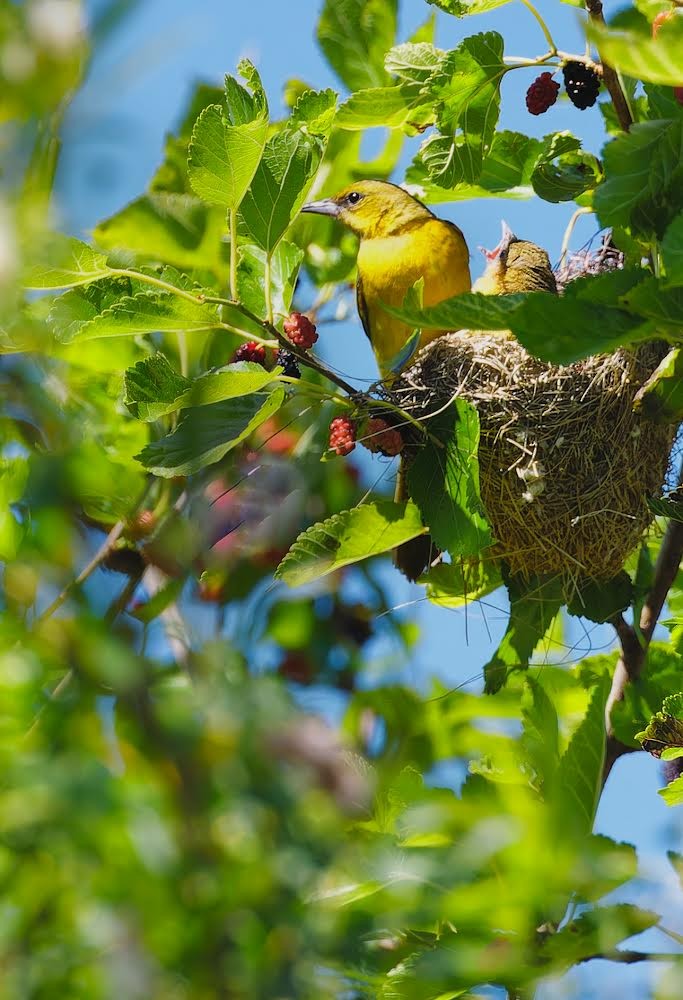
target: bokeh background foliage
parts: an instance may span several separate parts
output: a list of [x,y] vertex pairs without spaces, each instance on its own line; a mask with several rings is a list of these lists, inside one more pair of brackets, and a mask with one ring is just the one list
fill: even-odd
[[[683,16],[673,16],[653,41],[651,23],[670,3],[640,0],[609,24],[586,22],[591,40],[618,71],[635,123],[626,131],[606,93],[598,106],[608,135],[600,156],[563,128],[540,138],[497,126],[503,77],[558,62],[548,23],[524,52],[506,55],[503,36],[466,18],[506,7],[505,0],[434,1],[409,39],[399,34],[397,0],[325,0],[315,33],[341,93],[291,79],[285,84],[285,116],[270,107],[254,64],[244,59],[224,83],[197,85],[143,194],[98,223],[88,241],[60,234],[53,190],[65,114],[98,49],[136,4],[100,3],[87,19],[73,0],[4,1],[0,9],[0,133],[5,167],[0,212],[0,327],[3,393],[0,534],[3,574],[0,755],[0,961],[5,998],[450,998],[467,995],[552,995],[566,969],[596,959],[629,965],[666,960],[656,996],[675,997],[681,936],[640,893],[639,906],[619,895],[639,874],[627,823],[619,840],[592,832],[608,752],[603,719],[617,652],[552,665],[563,619],[549,626],[534,600],[515,601],[497,659],[507,668],[525,666],[542,639],[543,657],[492,697],[481,694],[481,666],[469,687],[407,685],[392,668],[413,656],[418,636],[412,616],[398,610],[378,541],[392,523],[392,544],[414,531],[415,513],[375,499],[358,508],[365,491],[351,462],[322,461],[329,419],[346,398],[319,370],[305,369],[302,382],[232,357],[244,339],[274,341],[293,302],[315,314],[322,332],[344,319],[354,267],[355,242],[328,221],[296,217],[309,191],[322,197],[361,177],[405,178],[430,203],[497,197],[573,204],[613,230],[627,268],[578,283],[553,313],[553,338],[538,299],[522,298],[506,311],[505,324],[542,358],[562,362],[655,335],[676,342],[683,327],[683,108],[677,100]],[[611,714],[621,749],[652,748],[674,758],[681,745],[681,579],[668,597],[669,630],[650,646],[646,668]],[[628,564],[627,601],[638,615],[661,544],[663,522]],[[454,539],[453,564],[432,575],[425,594],[443,613],[462,604],[465,584]],[[673,353],[650,395],[669,421],[680,411],[678,355]],[[309,532],[282,564],[279,576],[307,588],[291,591],[272,574],[298,532],[340,513],[312,563]],[[451,49],[436,48],[434,8],[441,8]],[[472,299],[467,323],[492,323],[484,304]],[[656,513],[677,523],[681,504],[664,498]],[[683,798],[680,778],[662,791],[672,805]],[[341,734],[302,706],[342,719]],[[606,618],[594,594],[578,613]],[[681,879],[681,855],[673,852],[670,880]],[[414,136],[424,136],[409,164],[404,149]],[[645,944],[626,940],[652,928]]]

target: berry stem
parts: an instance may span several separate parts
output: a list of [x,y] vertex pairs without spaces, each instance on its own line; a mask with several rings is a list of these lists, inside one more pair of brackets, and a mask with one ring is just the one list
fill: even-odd
[[230,292],[231,298],[235,299],[238,297],[237,286],[237,213],[235,208],[228,211],[229,227],[230,249]]
[[530,0],[521,0],[521,3],[527,8],[537,21],[551,50],[551,56],[555,56],[557,53],[557,46],[547,25],[541,14]]

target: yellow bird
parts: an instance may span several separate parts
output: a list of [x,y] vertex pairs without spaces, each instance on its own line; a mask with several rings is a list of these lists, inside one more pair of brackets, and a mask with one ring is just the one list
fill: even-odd
[[[361,180],[331,197],[304,205],[302,211],[331,216],[338,219],[360,237],[357,265],[357,300],[359,315],[376,357],[383,377],[397,369],[396,360],[412,331],[411,327],[389,315],[380,304],[400,306],[409,290],[421,277],[424,281],[424,305],[429,306],[470,289],[469,253],[462,231],[451,222],[437,218],[428,208],[401,188],[388,182],[376,180]],[[416,350],[447,331],[423,330]]]

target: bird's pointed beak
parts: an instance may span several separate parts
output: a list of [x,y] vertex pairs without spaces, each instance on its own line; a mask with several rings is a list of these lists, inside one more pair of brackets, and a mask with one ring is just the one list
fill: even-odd
[[488,261],[497,260],[503,252],[509,248],[512,243],[518,239],[506,221],[502,219],[501,226],[502,233],[500,243],[491,251],[483,249],[483,252]]
[[335,217],[339,215],[340,207],[332,198],[327,198],[305,204],[301,207],[301,212],[305,212]]

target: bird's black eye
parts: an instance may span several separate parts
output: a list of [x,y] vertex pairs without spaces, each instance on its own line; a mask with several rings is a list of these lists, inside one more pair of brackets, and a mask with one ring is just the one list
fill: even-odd
[[348,196],[346,200],[351,204],[355,204],[359,202],[362,196],[359,192],[355,191],[351,191]]

